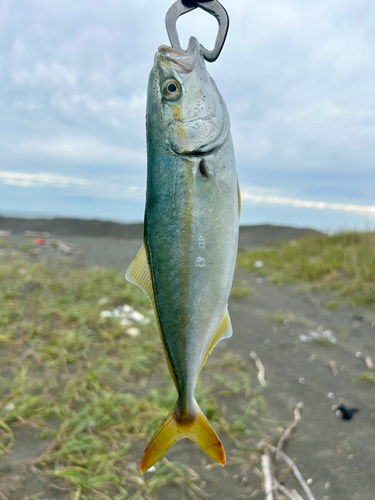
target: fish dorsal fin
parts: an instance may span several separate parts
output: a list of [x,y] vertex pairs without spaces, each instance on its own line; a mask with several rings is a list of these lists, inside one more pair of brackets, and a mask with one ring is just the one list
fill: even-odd
[[241,215],[241,195],[239,183],[238,179],[237,180],[237,184],[238,198],[239,214],[239,218]]
[[165,344],[162,332],[158,311],[153,287],[152,276],[149,262],[148,251],[144,242],[128,269],[125,276],[128,281],[140,287],[149,298],[154,309],[159,333],[167,362],[169,370],[177,388],[177,382],[176,378]]
[[209,345],[201,365],[200,370],[201,370],[208,356],[214,348],[218,342],[224,339],[232,336],[233,331],[229,314],[228,309],[226,311],[218,327],[215,332]]

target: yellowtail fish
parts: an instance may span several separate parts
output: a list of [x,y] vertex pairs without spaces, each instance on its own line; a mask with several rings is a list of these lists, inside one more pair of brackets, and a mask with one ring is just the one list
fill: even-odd
[[234,272],[238,241],[240,200],[228,110],[215,84],[207,71],[199,42],[192,36],[186,53],[164,45],[158,49],[149,79],[147,106],[147,143],[148,167],[144,243],[125,275],[128,280],[140,286],[152,302],[168,366],[178,393],[177,403],[146,449],[140,467],[142,473],[149,469],[179,438],[188,437],[194,441],[211,457],[221,465],[225,465],[225,452],[220,440],[193,396],[198,375],[208,355],[219,341],[232,335],[232,327],[227,308]]

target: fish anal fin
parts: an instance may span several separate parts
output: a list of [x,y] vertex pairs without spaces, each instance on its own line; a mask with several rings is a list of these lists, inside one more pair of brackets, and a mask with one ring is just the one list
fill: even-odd
[[177,389],[177,380],[166,348],[163,336],[153,287],[152,276],[149,261],[147,248],[144,242],[130,265],[125,276],[128,281],[140,287],[149,298],[154,309],[159,333],[169,370]]
[[212,338],[205,355],[200,367],[200,371],[201,370],[208,356],[218,342],[223,339],[231,337],[233,332],[230,317],[227,309],[215,332]]
[[184,437],[188,437],[201,447],[203,451],[224,467],[226,461],[225,452],[222,444],[216,433],[207,419],[197,404],[197,414],[194,419],[187,421],[182,421],[177,418],[176,406],[171,412],[161,427],[156,433],[147,447],[142,458],[140,469],[141,473],[145,472],[157,462],[175,442]]

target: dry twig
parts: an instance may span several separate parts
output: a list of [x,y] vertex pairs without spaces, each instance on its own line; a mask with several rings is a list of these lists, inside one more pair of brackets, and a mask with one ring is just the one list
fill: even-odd
[[282,485],[274,478],[274,487],[278,490],[286,497],[291,500],[300,500],[301,497],[297,498],[294,494],[295,493],[290,492],[287,488]]
[[330,368],[331,368],[332,373],[336,378],[339,374],[339,370],[338,372],[337,366],[335,362],[336,361],[331,360],[329,363]]
[[254,351],[250,351],[250,356],[255,362],[256,367],[258,368],[258,372],[257,377],[260,383],[263,387],[267,387],[267,383],[265,379],[265,368],[261,361],[258,357],[256,353]]
[[365,364],[366,366],[369,370],[373,370],[374,368],[374,363],[371,357],[370,356],[366,356],[364,359]]
[[303,499],[295,489],[294,490],[293,488],[292,493],[294,496],[296,500],[303,500]]
[[[311,491],[309,487],[303,478],[298,468],[294,463],[292,459],[286,455],[283,451],[280,451],[280,455],[283,460],[290,466],[292,470],[294,475],[298,481],[305,492],[308,498],[308,500],[316,500]],[[272,452],[276,454],[278,451],[277,447],[270,446],[269,447]]]
[[303,407],[303,403],[299,402],[296,406],[295,410],[294,411],[294,420],[292,424],[290,424],[284,432],[279,441],[277,446],[276,459],[280,461],[282,448],[285,442],[290,439],[291,434],[293,430],[294,430],[301,420],[301,416],[300,411]]
[[264,500],[274,500],[273,493],[272,481],[271,462],[270,458],[267,452],[262,455],[262,460],[263,480],[263,484],[264,490],[266,494],[266,499]]

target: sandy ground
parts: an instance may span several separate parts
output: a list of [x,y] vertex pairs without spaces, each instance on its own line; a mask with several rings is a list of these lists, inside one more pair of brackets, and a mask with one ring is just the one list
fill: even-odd
[[[313,480],[311,487],[316,499],[333,500],[374,499],[375,475],[375,385],[354,380],[356,376],[366,370],[363,358],[356,356],[361,352],[374,358],[375,352],[375,331],[372,325],[375,319],[374,314],[367,310],[351,307],[343,302],[337,309],[326,309],[322,307],[332,296],[327,293],[307,292],[301,291],[301,287],[285,285],[278,287],[266,281],[259,283],[257,277],[238,270],[235,276],[256,290],[253,296],[238,299],[233,298],[229,301],[235,335],[228,342],[228,347],[246,356],[249,351],[254,350],[265,365],[267,386],[264,392],[270,417],[279,420],[290,420],[295,405],[301,400],[304,404],[301,423],[291,441],[286,447],[287,453],[295,460],[305,477]],[[306,335],[311,330],[320,331],[331,330],[339,342],[334,345],[300,342],[300,335]],[[341,403],[361,410],[350,420],[344,420],[337,416],[335,407]],[[333,376],[329,366],[331,360],[335,361],[339,372],[337,377]],[[280,323],[271,319],[282,315],[293,318]]]
[[[294,459],[305,479],[312,479],[311,488],[317,500],[373,500],[375,483],[375,384],[356,380],[357,375],[366,371],[363,359],[358,353],[375,358],[375,315],[369,310],[351,307],[342,300],[336,309],[327,309],[323,307],[333,296],[326,292],[308,292],[306,287],[286,285],[278,286],[238,269],[235,278],[255,291],[251,296],[230,299],[229,308],[234,330],[233,337],[217,346],[213,355],[218,356],[228,348],[242,356],[248,364],[252,380],[255,385],[257,371],[248,353],[255,351],[265,367],[265,376],[268,386],[263,393],[266,399],[270,418],[280,421],[285,426],[292,422],[293,409],[299,400],[304,403],[301,423],[285,448],[288,455]],[[200,467],[204,454],[190,441],[180,441],[167,454],[168,459],[181,460],[195,468],[206,479],[208,496],[217,500],[241,498],[244,490],[232,467],[213,469],[209,473]],[[20,433],[15,448],[0,464],[0,478],[23,476],[24,489],[17,492],[7,492],[8,500],[22,500],[26,494],[30,495],[36,492],[41,484],[21,464],[41,454],[41,446],[49,445],[34,438],[32,433]],[[81,244],[85,251],[87,264],[111,265],[124,271],[141,243],[137,241],[116,240],[72,237],[65,240]],[[300,341],[312,331],[321,332],[331,330],[338,343],[330,345],[315,341],[309,342]],[[360,408],[352,420],[342,420],[336,413],[336,406],[341,403]],[[161,489],[157,496],[161,500],[176,498],[177,490]],[[335,378],[328,366],[333,359],[340,374]],[[52,496],[41,497],[55,500],[66,498],[56,491]],[[290,474],[285,483],[290,488],[297,486]],[[253,498],[259,500],[265,496],[259,491]],[[231,449],[223,440],[228,453]]]

